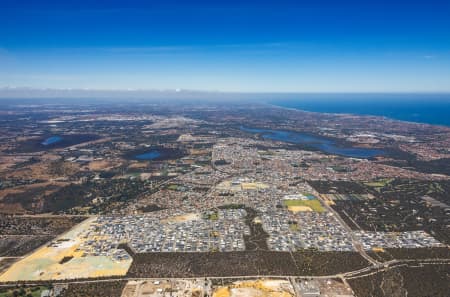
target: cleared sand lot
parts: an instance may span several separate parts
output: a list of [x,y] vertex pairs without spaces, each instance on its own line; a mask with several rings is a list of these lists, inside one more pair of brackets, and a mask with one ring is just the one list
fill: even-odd
[[213,293],[212,297],[291,297],[295,296],[294,290],[292,286],[289,281],[283,280],[268,280],[260,279],[262,280],[246,281],[237,281],[229,285],[216,288]]
[[96,218],[92,217],[75,226],[74,228],[54,240],[52,244],[43,246],[30,255],[14,264],[4,273],[0,277],[0,281],[42,280],[55,280],[109,276],[125,275],[130,267],[132,261],[131,259],[120,261],[114,260],[110,257],[106,256],[86,256],[78,249],[83,242],[87,240],[84,237],[85,232]]
[[261,182],[252,182],[244,180],[239,180],[239,179],[234,181],[230,180],[224,181],[217,185],[217,189],[220,190],[231,191],[235,192],[253,190],[259,190],[266,189],[270,187],[269,185]]
[[205,279],[199,279],[185,280],[181,279],[177,280],[166,280],[162,279],[160,280],[135,280],[129,281],[123,289],[121,297],[185,297],[183,296],[196,297],[209,296],[204,286],[205,284]]

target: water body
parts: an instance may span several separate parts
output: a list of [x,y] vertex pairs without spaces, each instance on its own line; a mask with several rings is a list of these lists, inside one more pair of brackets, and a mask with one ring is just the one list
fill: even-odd
[[49,146],[60,142],[64,139],[63,138],[59,136],[52,136],[46,139],[42,142],[40,143],[45,146]]
[[149,151],[135,156],[135,159],[142,160],[153,160],[161,157],[161,153],[157,150],[151,150]]
[[254,128],[240,127],[242,131],[250,133],[256,133],[261,134],[261,137],[265,139],[305,145],[327,153],[349,157],[360,158],[369,158],[386,154],[383,150],[377,149],[346,147],[338,146],[334,141],[324,137],[316,136],[298,132],[278,130],[258,129]]
[[299,94],[287,99],[278,99],[270,100],[268,103],[278,106],[315,112],[334,113],[345,113],[363,115],[370,115],[381,116],[404,121],[450,126],[450,94]]

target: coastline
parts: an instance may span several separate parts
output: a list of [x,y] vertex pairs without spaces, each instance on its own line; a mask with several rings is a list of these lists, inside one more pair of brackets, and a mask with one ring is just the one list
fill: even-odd
[[[442,117],[438,117],[439,121],[434,121],[432,122],[428,121],[422,117],[418,120],[408,119],[403,116],[394,116],[385,114],[381,114],[377,112],[370,113],[369,110],[366,112],[338,111],[333,110],[334,107],[331,107],[329,111],[326,111],[321,108],[314,108],[302,106],[301,101],[305,102],[311,105],[311,101],[307,101],[301,99],[293,101],[289,101],[293,104],[287,104],[282,101],[278,102],[275,100],[268,102],[264,102],[266,106],[281,108],[289,110],[295,110],[310,113],[325,114],[346,116],[357,116],[374,117],[381,118],[385,120],[390,120],[403,122],[407,123],[423,125],[440,126],[450,128],[450,121]],[[450,101],[448,102],[443,102],[439,105],[445,106],[444,110],[448,110],[450,114]],[[333,106],[334,105],[339,104],[331,100]],[[386,104],[386,110],[390,109],[389,108],[388,104]],[[298,106],[291,106],[296,104],[298,101]],[[429,114],[433,114],[431,110]]]

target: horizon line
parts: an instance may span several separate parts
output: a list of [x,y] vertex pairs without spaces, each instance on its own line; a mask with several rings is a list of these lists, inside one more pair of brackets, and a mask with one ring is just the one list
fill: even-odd
[[247,94],[251,95],[268,94],[279,94],[283,95],[296,94],[450,94],[450,90],[438,90],[434,91],[428,90],[378,90],[360,91],[356,90],[354,91],[350,90],[346,91],[322,91],[318,90],[314,91],[304,91],[300,90],[292,91],[291,90],[287,91],[276,90],[270,91],[256,91],[220,90],[195,89],[177,88],[166,88],[162,89],[152,88],[119,88],[115,89],[113,88],[109,89],[105,88],[54,88],[44,87],[40,88],[23,86],[16,87],[4,86],[0,88],[0,95],[1,97],[3,92],[11,91],[14,92],[26,91],[31,92],[83,92],[81,93],[90,92],[101,92],[134,93],[144,92],[159,93],[194,93],[217,94]]

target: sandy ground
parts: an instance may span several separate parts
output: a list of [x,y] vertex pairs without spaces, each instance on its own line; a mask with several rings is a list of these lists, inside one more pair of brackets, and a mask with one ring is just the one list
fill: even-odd
[[213,297],[294,297],[294,291],[289,281],[283,280],[257,280],[255,281],[241,281],[235,282],[229,286],[225,286],[217,288],[213,293]]
[[[107,160],[100,160],[96,161],[93,161],[88,164],[89,170],[94,171],[109,170],[115,167],[118,167],[116,166],[117,162],[115,163],[112,162]],[[120,164],[121,163],[117,164],[120,165]]]
[[182,222],[198,220],[200,219],[200,214],[196,213],[188,213],[183,215],[175,216],[161,221],[164,222]]
[[121,297],[197,297],[206,296],[204,288],[200,285],[204,283],[204,279],[194,280],[185,280],[181,279],[176,281],[160,280],[140,280],[136,281],[132,280],[127,283],[122,292]]
[[307,206],[289,206],[288,209],[293,212],[309,212],[313,211],[312,208],[311,208]]
[[[20,193],[21,193],[35,189],[48,186],[53,185],[60,187],[62,187],[68,184],[69,183],[61,182],[44,182],[42,183],[38,183],[10,188],[5,189],[1,191],[0,192],[0,200],[2,199],[9,194]],[[54,191],[46,191],[45,194],[47,195],[57,190],[56,188]]]
[[128,169],[138,169],[147,168],[148,166],[147,162],[142,162],[142,161],[140,162],[134,162],[130,163],[130,166],[129,164]]
[[265,189],[269,188],[269,185],[259,182],[243,182],[238,184],[234,184],[233,185],[231,181],[224,181],[219,184],[215,187],[219,190],[223,190],[232,191],[236,192],[246,190],[256,190]]
[[[132,260],[120,261],[115,261],[108,257],[104,256],[92,256],[82,257],[82,253],[75,251],[83,241],[82,236],[84,232],[96,218],[92,217],[75,226],[75,227],[57,239],[59,243],[55,246],[43,246],[25,258],[17,262],[8,269],[5,273],[0,276],[0,281],[40,280],[53,280],[94,277],[121,275],[125,275],[131,264]],[[71,256],[74,258],[63,264],[59,262],[65,257]]]

